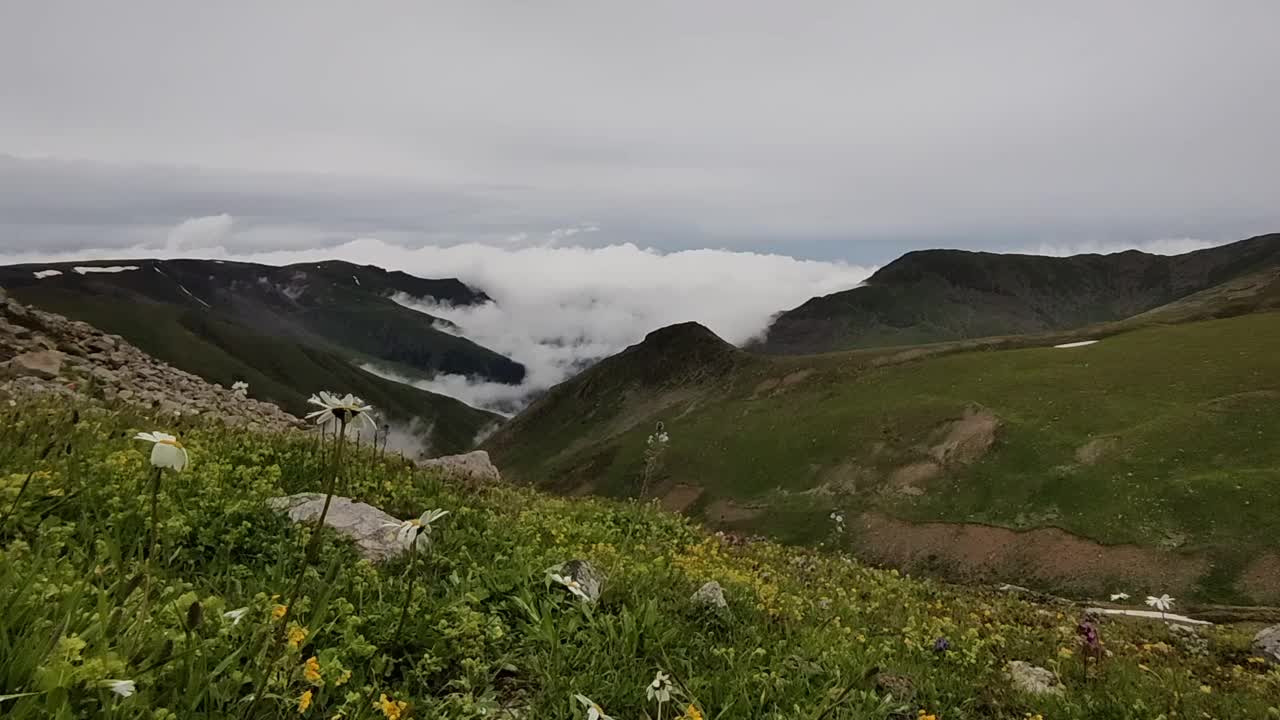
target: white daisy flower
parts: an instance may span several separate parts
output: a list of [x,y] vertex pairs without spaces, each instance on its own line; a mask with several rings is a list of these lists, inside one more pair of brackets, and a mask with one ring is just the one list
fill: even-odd
[[118,695],[125,698],[129,697],[136,692],[136,683],[131,680],[103,680],[100,684]]
[[233,625],[238,624],[243,617],[248,611],[249,607],[244,607],[229,611],[223,613],[223,617],[232,621]]
[[1131,597],[1129,594],[1122,592],[1110,594],[1110,601],[1114,602],[1127,600]]
[[353,423],[358,419],[371,431],[376,433],[376,425],[370,416],[373,408],[360,399],[351,394],[340,397],[327,391],[323,391],[310,397],[308,402],[321,408],[306,415],[306,419],[313,420],[319,425],[324,426],[334,421],[343,421],[349,425]]
[[585,601],[591,601],[590,597],[583,589],[580,583],[572,578],[553,573],[554,574],[550,574],[550,579],[560,584],[566,588],[574,595]]
[[613,718],[605,713],[599,705],[585,696],[577,693],[575,697],[587,710],[586,720],[613,720]]
[[154,443],[149,462],[156,468],[171,468],[176,471],[182,471],[189,463],[189,455],[181,443],[175,436],[162,432],[157,431],[149,433],[139,433],[133,438]]
[[665,703],[670,701],[671,691],[671,684],[668,675],[658,670],[654,679],[648,686],[646,692],[648,699],[660,703]]
[[1146,604],[1162,612],[1166,612],[1174,606],[1175,599],[1167,594],[1162,594],[1160,597],[1150,596],[1145,600]]
[[433,523],[449,514],[449,510],[433,509],[424,512],[420,517],[397,523],[388,522],[382,525],[387,528],[395,528],[397,540],[406,547],[410,547],[415,539],[421,534],[430,535],[433,529]]

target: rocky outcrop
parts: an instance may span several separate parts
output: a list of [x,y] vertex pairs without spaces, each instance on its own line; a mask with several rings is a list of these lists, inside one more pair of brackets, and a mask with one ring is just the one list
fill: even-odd
[[419,466],[425,468],[437,468],[449,476],[458,479],[485,482],[497,482],[501,480],[501,476],[497,468],[491,461],[488,452],[481,450],[477,450],[463,454],[446,456],[418,461]]
[[1280,666],[1280,623],[1263,629],[1254,636],[1252,646],[1253,653],[1275,665]]
[[1053,672],[1024,661],[1015,660],[1008,663],[1006,670],[1006,674],[1012,685],[1018,691],[1033,695],[1062,695],[1063,689],[1057,677]]
[[552,572],[572,581],[583,595],[585,600],[593,603],[598,601],[607,578],[605,574],[588,561],[577,559],[572,559],[550,570]]
[[[395,525],[399,525],[400,520],[371,505],[335,495],[325,517],[325,526],[353,540],[361,557],[373,562],[381,562],[403,553],[407,547],[397,539]],[[300,493],[294,495],[272,498],[267,501],[268,507],[288,514],[291,520],[300,523],[314,523],[322,511],[326,495],[319,493]]]
[[722,586],[716,581],[712,580],[705,583],[698,590],[694,592],[690,599],[692,603],[698,606],[710,609],[717,610],[727,609],[728,605],[724,595]]
[[301,426],[301,421],[273,404],[260,402],[158,361],[116,335],[108,335],[85,323],[24,306],[0,291],[0,394],[13,398],[51,393],[109,402],[121,402],[163,414],[210,417],[254,430],[278,430]]

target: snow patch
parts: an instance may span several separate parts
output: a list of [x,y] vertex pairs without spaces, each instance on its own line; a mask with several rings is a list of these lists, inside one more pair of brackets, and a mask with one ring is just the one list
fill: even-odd
[[32,274],[38,279],[42,279],[50,277],[59,276],[63,274],[60,270],[49,269],[47,270],[36,271]]
[[90,273],[108,273],[112,274],[121,272],[139,270],[139,266],[76,266],[72,268],[73,272],[83,276]]
[[1098,342],[1097,340],[1088,340],[1084,341],[1081,341],[1056,345],[1052,347],[1056,349],[1074,348],[1086,346],[1094,344]]
[[1107,608],[1088,608],[1085,613],[1093,613],[1162,620],[1173,623],[1195,625],[1212,625],[1213,623],[1206,621],[1193,619],[1185,616],[1169,613],[1161,613],[1157,611],[1150,611]]

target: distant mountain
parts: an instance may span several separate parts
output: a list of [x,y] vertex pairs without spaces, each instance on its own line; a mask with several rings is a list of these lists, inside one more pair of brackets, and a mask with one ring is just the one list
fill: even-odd
[[[1280,311],[1280,272],[1258,272],[1153,311],[1151,316],[1061,333],[798,356],[769,356],[739,350],[692,322],[662,329],[550,390],[483,443],[506,478],[570,495],[646,496],[729,532],[848,547],[864,557],[964,579],[1021,581],[1097,594],[1117,585],[1153,590],[1159,583],[1225,602],[1280,602],[1272,563],[1280,560],[1280,445],[1270,440],[1280,435]],[[671,441],[657,472],[645,477],[647,439],[661,420]],[[847,518],[847,527],[833,524],[833,511]]]
[[802,354],[861,348],[910,345],[962,339],[1049,332],[1127,318],[1264,269],[1280,266],[1280,234],[1267,234],[1227,245],[1174,256],[1162,256],[1133,251],[1104,255],[1090,254],[1063,258],[950,250],[912,251],[879,270],[861,287],[813,299],[776,317],[762,341],[751,346],[753,350],[776,354]]
[[76,319],[122,336],[155,357],[216,383],[249,382],[253,396],[275,402],[296,415],[306,411],[306,397],[320,389],[357,393],[399,422],[417,421],[441,449],[461,449],[497,417],[448,398],[380,378],[356,367],[370,361],[408,377],[425,378],[442,372],[513,384],[524,378],[525,367],[507,357],[444,330],[450,323],[397,304],[391,297],[400,294],[452,304],[474,304],[488,301],[487,295],[454,279],[426,279],[374,267],[334,261],[277,267],[248,263],[201,260],[154,260],[148,259],[0,266],[0,284],[17,300]]

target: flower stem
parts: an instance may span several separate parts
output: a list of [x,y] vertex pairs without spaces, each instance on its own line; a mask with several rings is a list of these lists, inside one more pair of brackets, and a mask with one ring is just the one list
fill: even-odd
[[146,552],[143,562],[144,584],[141,612],[142,618],[145,622],[148,610],[151,587],[151,564],[155,551],[158,520],[158,497],[162,468],[156,467],[152,481],[150,511],[150,524]]
[[345,416],[339,416],[339,427],[335,439],[335,448],[333,454],[333,471],[326,480],[324,489],[325,501],[312,534],[304,550],[304,557],[287,599],[284,612],[280,619],[265,657],[265,661],[254,684],[254,692],[242,718],[251,718],[265,688],[270,667],[274,664],[283,645],[289,620],[300,594],[308,566],[312,563],[330,506],[338,478],[341,474],[346,422]]
[[409,573],[409,584],[396,630],[393,637],[400,637],[405,622],[407,618],[407,614],[411,601],[417,575],[415,571],[418,562],[416,549],[419,538],[416,533],[410,545],[409,551],[411,555],[408,571]]

